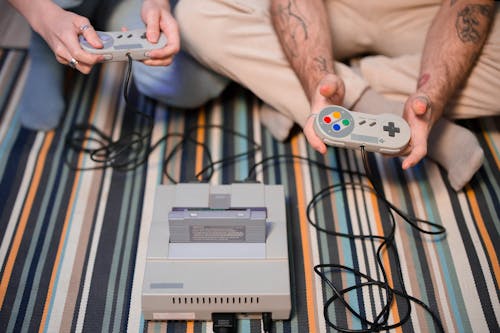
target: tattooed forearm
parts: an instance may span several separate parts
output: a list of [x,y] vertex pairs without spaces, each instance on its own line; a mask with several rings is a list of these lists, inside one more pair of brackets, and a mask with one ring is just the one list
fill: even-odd
[[289,55],[293,57],[297,56],[296,51],[302,41],[308,39],[308,27],[305,19],[297,7],[295,0],[290,0],[286,6],[278,6],[278,16],[279,26],[276,28],[280,29],[284,38],[283,45],[287,50]]
[[417,85],[417,90],[423,87],[428,82],[430,78],[430,74],[428,73],[424,73],[419,77]]
[[469,42],[476,44],[480,43],[486,35],[488,31],[489,24],[492,19],[494,11],[494,7],[491,5],[480,5],[476,4],[474,5],[468,5],[458,12],[457,19],[455,24],[458,36],[462,42],[466,43]]
[[332,63],[328,61],[324,57],[320,56],[314,58],[314,61],[317,65],[318,70],[323,73],[334,73],[332,66],[331,67]]
[[316,98],[319,93],[318,86],[327,74],[334,74],[334,61],[332,41],[327,13],[324,0],[269,0],[271,20],[285,57],[292,70],[297,76],[309,100]]

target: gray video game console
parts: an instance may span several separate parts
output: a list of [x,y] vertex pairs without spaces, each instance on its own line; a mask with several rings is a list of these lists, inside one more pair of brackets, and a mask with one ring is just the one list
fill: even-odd
[[291,305],[285,197],[282,185],[245,184],[225,185],[194,184],[161,185],[157,188],[152,222],[150,231],[142,293],[142,309],[145,320],[211,320],[213,313],[231,313],[251,317],[270,312],[273,320],[290,318]]

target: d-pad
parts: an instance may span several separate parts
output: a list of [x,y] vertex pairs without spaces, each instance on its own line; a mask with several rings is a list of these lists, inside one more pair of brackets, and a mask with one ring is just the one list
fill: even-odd
[[388,132],[388,133],[390,137],[395,137],[395,133],[400,133],[400,128],[395,126],[394,122],[389,122],[387,126],[383,126],[383,130]]

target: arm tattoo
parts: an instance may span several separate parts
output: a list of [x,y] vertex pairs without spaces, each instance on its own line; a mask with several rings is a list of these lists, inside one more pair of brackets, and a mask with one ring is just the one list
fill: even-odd
[[417,89],[419,89],[425,85],[429,80],[430,78],[430,74],[426,73],[423,73],[418,80],[417,87]]
[[282,28],[283,36],[286,36],[286,41],[283,46],[287,49],[289,54],[293,57],[297,57],[296,51],[294,51],[298,49],[300,43],[299,39],[308,40],[308,27],[305,20],[296,5],[295,0],[290,0],[286,6],[280,6],[278,10],[279,19],[281,23]]
[[329,68],[327,59],[321,56],[314,58],[314,61],[317,65],[317,67],[320,72],[327,73],[334,73],[333,69]]
[[457,34],[461,41],[465,43],[470,42],[476,44],[480,42],[486,33],[489,22],[493,16],[493,6],[487,5],[466,5],[458,14],[455,26],[456,26]]
[[451,0],[450,3],[450,7],[451,7],[455,4],[457,0]]

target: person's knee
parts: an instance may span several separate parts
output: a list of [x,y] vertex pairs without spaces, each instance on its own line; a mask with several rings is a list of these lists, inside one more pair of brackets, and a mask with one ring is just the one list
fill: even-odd
[[168,105],[175,106],[180,106],[181,102],[184,98],[185,90],[179,87],[177,82],[170,79],[171,77],[170,73],[162,68],[151,67],[140,63],[134,64],[133,72],[134,82],[138,91],[144,95]]
[[167,87],[163,85],[142,78],[134,80],[138,91],[142,94],[169,106],[180,108],[188,108],[188,109],[200,107],[209,101],[219,96],[223,89],[219,90],[213,88],[202,90],[189,89],[188,87],[172,86]]
[[202,105],[214,98],[218,97],[228,84],[229,80],[202,67],[196,63],[190,63],[185,60],[185,54],[179,60],[174,60],[173,64],[167,67],[153,67],[138,63],[134,65],[134,81],[139,92],[147,96],[170,106],[185,108],[194,108]]

